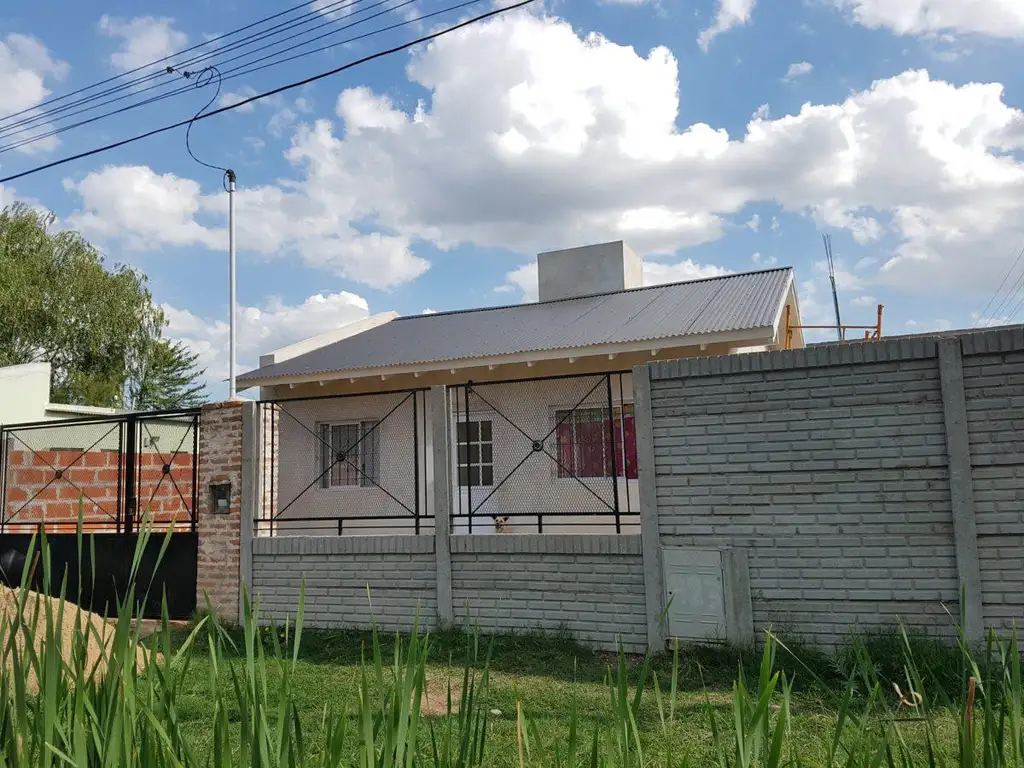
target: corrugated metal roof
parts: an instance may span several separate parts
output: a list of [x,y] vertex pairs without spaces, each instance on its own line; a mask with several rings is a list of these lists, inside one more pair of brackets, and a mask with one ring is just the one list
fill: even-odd
[[781,268],[553,301],[404,317],[282,362],[255,370],[238,377],[240,383],[283,377],[493,357],[501,355],[579,348],[608,344],[636,342],[770,327],[774,325],[792,278],[792,268]]

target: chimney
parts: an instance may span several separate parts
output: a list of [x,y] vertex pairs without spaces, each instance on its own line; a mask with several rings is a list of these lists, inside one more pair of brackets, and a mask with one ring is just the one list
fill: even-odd
[[643,283],[643,262],[622,240],[608,243],[579,247],[538,254],[538,265],[539,301],[543,302],[641,287]]

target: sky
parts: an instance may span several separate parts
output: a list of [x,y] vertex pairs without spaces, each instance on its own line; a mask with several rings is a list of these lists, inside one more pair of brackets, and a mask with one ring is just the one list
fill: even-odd
[[[1020,322],[1024,303],[1024,68],[1024,2],[1010,0],[540,0],[434,40],[194,124],[189,143],[198,160],[237,172],[238,354],[240,372],[256,366],[259,355],[382,310],[410,314],[536,300],[535,253],[622,238],[645,259],[645,281],[650,284],[792,265],[805,324],[833,321],[822,233],[831,234],[842,317],[847,324],[873,324],[876,304],[884,303],[886,335]],[[0,116],[0,178],[190,117],[211,101],[218,107],[330,69],[491,10],[490,0],[447,11],[456,0],[316,0],[297,9],[298,0],[200,0],[186,4],[44,0],[0,9]],[[112,262],[144,271],[169,321],[168,333],[198,352],[216,397],[227,391],[227,202],[222,173],[189,157],[183,128],[0,185],[0,205],[19,200],[53,211],[58,227],[78,230]],[[54,131],[173,90],[176,95],[63,131]],[[283,15],[238,34],[218,38],[274,14]],[[97,89],[50,102],[103,81]]]

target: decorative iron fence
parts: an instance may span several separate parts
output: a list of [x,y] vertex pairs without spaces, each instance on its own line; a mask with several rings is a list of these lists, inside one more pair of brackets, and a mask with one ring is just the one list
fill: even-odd
[[625,373],[602,374],[466,384],[451,388],[450,410],[453,423],[453,533],[547,532],[588,529],[620,532],[638,525],[638,487],[631,376]]
[[253,524],[257,535],[421,534],[433,531],[433,517],[428,508],[426,490],[432,470],[429,463],[426,390],[416,389],[381,393],[264,401],[259,404],[262,454],[260,514]]
[[0,533],[32,533],[41,525],[50,533],[74,533],[80,518],[85,532],[132,534],[147,519],[156,531],[177,530],[195,531],[198,500],[198,435],[200,411],[181,410],[17,424],[0,427]]

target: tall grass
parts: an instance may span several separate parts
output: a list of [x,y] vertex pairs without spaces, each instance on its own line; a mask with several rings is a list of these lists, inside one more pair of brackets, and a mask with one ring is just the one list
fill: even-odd
[[[386,654],[376,631],[364,651],[356,697],[344,708],[325,707],[317,728],[302,725],[294,673],[301,654],[303,601],[298,606],[296,623],[264,633],[258,607],[245,597],[242,627],[227,629],[209,609],[184,638],[173,642],[164,608],[163,630],[152,636],[140,661],[140,628],[130,620],[137,601],[133,585],[121,599],[98,661],[89,663],[88,643],[102,643],[105,632],[85,621],[62,587],[54,591],[45,538],[33,543],[28,560],[40,564],[44,590],[61,596],[53,601],[26,589],[32,576],[27,568],[17,595],[19,609],[0,621],[0,766],[261,767],[470,768],[489,765],[498,757],[521,766],[568,768],[635,768],[657,765],[692,766],[686,749],[673,754],[650,750],[652,717],[655,733],[670,739],[680,713],[680,649],[674,649],[670,667],[644,659],[637,670],[622,651],[607,672],[605,714],[593,724],[572,705],[565,714],[566,735],[554,739],[517,704],[515,755],[496,755],[489,740],[489,656],[474,644],[457,689],[447,688],[447,716],[429,717],[422,710],[431,637],[416,631]],[[788,651],[778,639],[767,635],[756,674],[738,668],[727,716],[705,695],[706,731],[718,768],[824,765],[854,768],[884,766],[1020,766],[1024,760],[1021,674],[1016,632],[1002,639],[991,633],[985,648],[972,649],[962,635],[956,648],[960,690],[950,697],[947,684],[918,664],[913,642],[903,630],[886,642],[899,648],[900,665],[878,665],[872,658],[872,642],[854,643],[844,658],[845,677],[834,716],[820,734],[820,753],[802,756],[793,732],[793,677],[778,669],[777,654]],[[210,743],[199,750],[184,736],[183,682],[198,655],[208,657],[208,696],[212,706]],[[70,616],[77,617],[70,635],[61,631]]]

